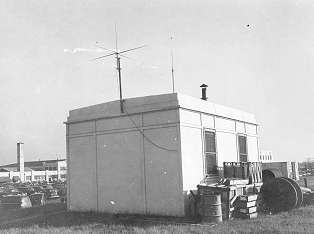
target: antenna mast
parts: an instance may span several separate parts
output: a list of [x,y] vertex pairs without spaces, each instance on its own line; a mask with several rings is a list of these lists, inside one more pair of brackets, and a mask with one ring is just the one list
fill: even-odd
[[[171,68],[172,82],[172,90],[173,94],[175,92],[174,89],[175,89],[174,86],[174,66],[173,61],[174,59],[173,56],[174,58],[173,53],[173,46],[171,42]],[[170,38],[172,43],[173,38],[172,35]]]
[[101,46],[96,46],[104,50],[106,50],[112,52],[112,53],[92,59],[92,60],[96,60],[115,55],[116,59],[118,75],[119,83],[119,91],[120,109],[121,113],[124,113],[123,106],[122,86],[121,71],[121,62],[120,64],[121,57],[127,57],[123,55],[122,54],[127,52],[145,47],[146,45],[141,46],[125,50],[124,50],[120,52],[118,50],[118,41],[117,28],[115,24],[115,32],[116,36],[115,41],[115,50],[107,49]]
[[117,68],[118,72],[119,88],[119,95],[120,105],[120,109],[121,113],[125,112],[123,110],[123,106],[122,91],[121,74],[121,68],[120,59],[118,51],[118,40],[117,27],[115,23],[115,48],[117,53],[116,54]]

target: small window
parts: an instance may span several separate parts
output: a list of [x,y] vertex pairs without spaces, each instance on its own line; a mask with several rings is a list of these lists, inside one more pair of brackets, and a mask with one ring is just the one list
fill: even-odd
[[205,152],[205,166],[206,174],[217,174],[217,169],[216,150],[216,135],[214,131],[208,131],[206,130],[204,134],[205,136],[205,148],[204,146]]
[[238,140],[239,154],[239,158],[240,162],[247,162],[247,140],[246,136],[240,135],[238,135]]

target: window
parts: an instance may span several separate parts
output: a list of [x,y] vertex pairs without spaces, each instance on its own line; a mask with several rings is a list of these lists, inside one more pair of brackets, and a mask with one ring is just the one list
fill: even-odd
[[29,181],[31,180],[31,176],[26,176],[26,180]]
[[246,136],[240,135],[238,135],[238,144],[239,156],[240,162],[247,162],[247,140]]
[[204,146],[205,144],[204,150],[205,148],[205,166],[206,174],[217,174],[216,149],[216,136],[215,132],[206,130],[204,133],[205,142]]

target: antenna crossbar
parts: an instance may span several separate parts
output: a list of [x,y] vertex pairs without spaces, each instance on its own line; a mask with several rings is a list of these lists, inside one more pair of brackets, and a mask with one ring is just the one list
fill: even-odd
[[122,114],[124,112],[123,107],[122,85],[121,70],[121,57],[129,58],[126,56],[121,54],[125,53],[145,47],[147,45],[144,45],[129,49],[121,51],[120,53],[118,50],[118,39],[116,27],[115,25],[116,40],[115,38],[115,50],[109,49],[106,48],[98,45],[95,45],[99,48],[112,52],[112,53],[107,54],[96,58],[92,59],[93,61],[112,56],[114,55],[116,57],[117,67],[119,82],[119,92],[120,106],[120,110]]

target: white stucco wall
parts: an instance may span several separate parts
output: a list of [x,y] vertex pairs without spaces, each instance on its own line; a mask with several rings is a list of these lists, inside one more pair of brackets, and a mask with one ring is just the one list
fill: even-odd
[[[84,124],[75,124],[69,127],[69,153],[70,163],[69,178],[70,182],[69,205],[70,210],[84,210],[88,208],[96,211],[112,213],[130,213],[160,215],[184,216],[184,204],[182,192],[182,185],[179,131],[178,110],[163,110],[158,111],[121,116],[105,119],[99,119],[88,121]],[[82,205],[82,196],[89,201]],[[86,166],[89,168],[88,173],[86,173]]]
[[112,133],[97,135],[97,161],[98,183],[98,201],[99,211],[113,213],[134,213],[145,214],[145,196],[145,182],[143,177],[144,159],[142,148],[142,139],[140,134],[136,131],[130,131],[126,132]]
[[[184,191],[192,190],[196,189],[196,185],[205,177],[204,158],[204,143],[203,134],[204,130],[210,130],[215,131],[216,135],[217,167],[223,167],[223,162],[235,162],[239,161],[238,147],[237,138],[238,134],[245,135],[247,139],[248,160],[253,161],[258,161],[258,147],[256,125],[233,119],[218,116],[208,113],[202,113],[196,110],[190,110],[181,108],[179,112],[180,116],[181,145],[182,159],[183,187]],[[227,115],[228,108],[220,108],[220,111]],[[232,115],[242,117],[233,110],[232,110]],[[211,107],[208,109],[214,113],[216,113],[215,108]],[[192,109],[192,105],[190,102],[189,104]]]
[[71,190],[69,198],[69,209],[71,210],[82,211],[97,210],[97,201],[96,178],[96,143],[95,136],[85,136],[83,137],[78,137],[70,138],[69,143],[69,166],[68,172],[70,175],[70,180],[66,183],[69,183],[69,187]]

